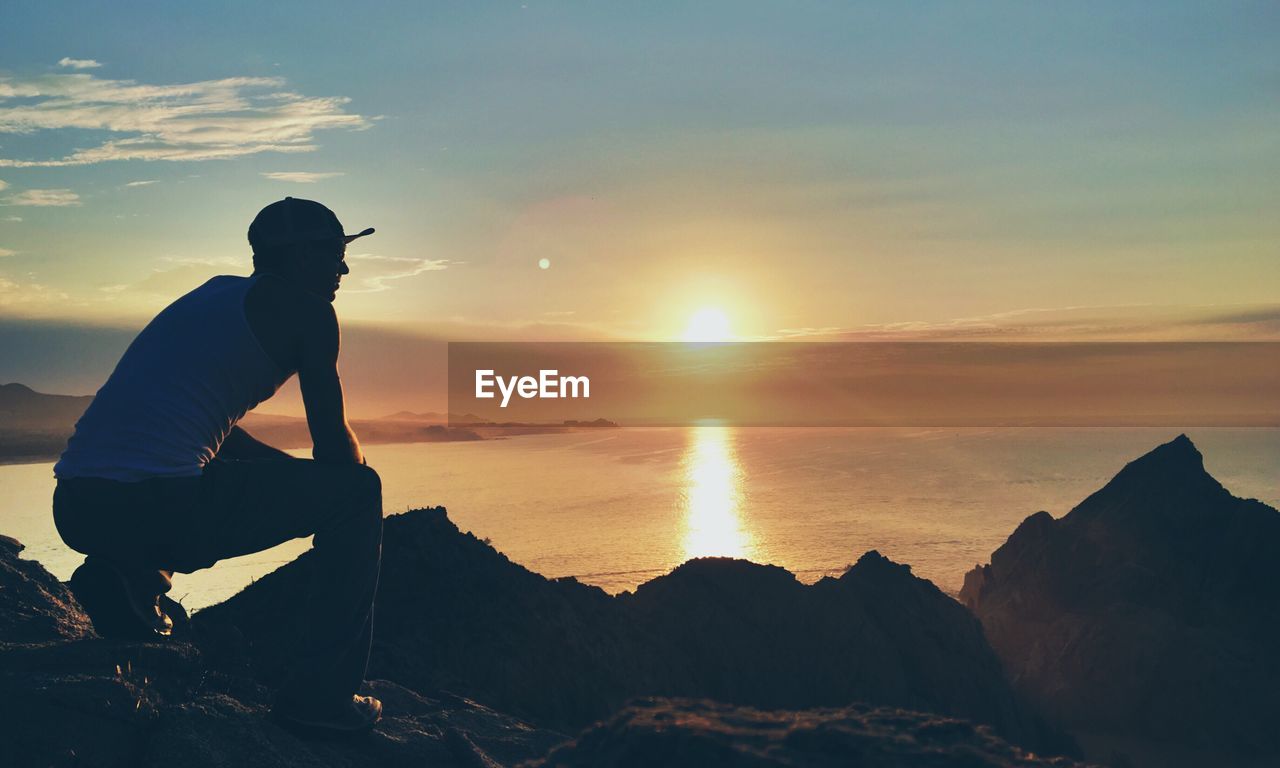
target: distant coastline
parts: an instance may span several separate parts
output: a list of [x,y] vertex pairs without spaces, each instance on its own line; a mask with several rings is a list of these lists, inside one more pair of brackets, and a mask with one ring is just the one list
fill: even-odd
[[[92,396],[68,396],[39,393],[21,383],[0,384],[0,465],[40,463],[56,460],[62,453],[78,419],[92,400]],[[616,423],[603,419],[554,423],[489,422],[471,414],[416,413],[403,411],[382,418],[352,420],[352,427],[362,443],[371,445],[415,443],[462,442],[501,439],[523,435],[560,433],[582,429],[615,428]],[[312,444],[306,418],[249,413],[240,424],[256,438],[281,449],[306,448]]]

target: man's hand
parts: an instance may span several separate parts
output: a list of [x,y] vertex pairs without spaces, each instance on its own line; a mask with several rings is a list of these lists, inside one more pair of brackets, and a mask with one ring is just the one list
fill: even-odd
[[358,441],[346,419],[344,398],[337,365],[340,343],[339,325],[332,305],[326,301],[305,301],[306,309],[302,316],[298,375],[309,427],[313,442],[313,457],[318,461],[365,464]]

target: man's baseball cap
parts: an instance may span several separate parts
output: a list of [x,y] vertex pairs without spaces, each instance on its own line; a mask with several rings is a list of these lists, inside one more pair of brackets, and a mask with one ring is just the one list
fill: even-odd
[[376,232],[372,227],[353,235],[347,235],[335,214],[323,204],[309,200],[287,197],[263,208],[254,219],[248,230],[248,240],[253,248],[277,246],[342,238],[345,243]]

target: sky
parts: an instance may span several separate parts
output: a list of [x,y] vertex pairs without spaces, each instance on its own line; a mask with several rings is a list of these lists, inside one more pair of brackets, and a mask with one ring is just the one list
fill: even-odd
[[[554,3],[550,2],[402,3],[73,3],[6,0],[0,34],[0,339],[21,338],[22,329],[79,329],[79,350],[105,328],[136,330],[166,304],[212,275],[250,272],[246,225],[263,205],[288,195],[326,202],[351,230],[378,228],[348,251],[352,271],[335,304],[345,325],[377,339],[678,339],[701,310],[718,313],[735,339],[1030,336],[1041,338],[1280,339],[1280,4],[1259,3]],[[25,347],[4,350],[24,365],[0,365],[0,379],[53,377]]]

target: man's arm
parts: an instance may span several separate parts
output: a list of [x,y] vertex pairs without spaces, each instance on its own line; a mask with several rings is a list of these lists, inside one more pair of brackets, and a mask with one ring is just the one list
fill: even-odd
[[310,306],[304,315],[298,375],[309,427],[313,442],[313,457],[318,461],[341,463],[364,463],[364,458],[357,439],[346,420],[344,399],[337,367],[340,339],[340,334],[336,314],[329,302],[307,302]]

